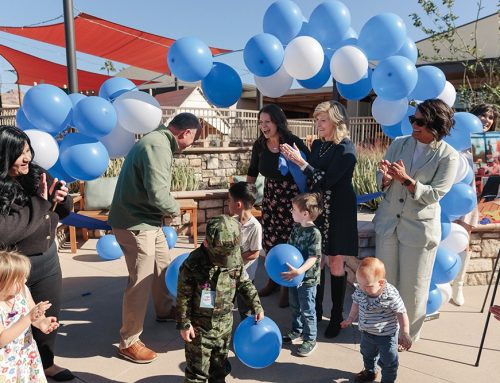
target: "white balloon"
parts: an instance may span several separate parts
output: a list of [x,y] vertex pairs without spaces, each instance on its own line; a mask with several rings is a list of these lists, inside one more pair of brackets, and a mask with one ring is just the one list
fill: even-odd
[[459,153],[459,163],[457,168],[457,172],[453,183],[455,184],[460,182],[467,176],[470,165],[468,160],[466,156],[462,153]]
[[456,91],[454,86],[448,81],[446,81],[445,86],[443,90],[436,98],[440,99],[445,102],[448,106],[453,107],[454,104],[456,99]]
[[292,84],[293,79],[287,72],[282,65],[279,70],[275,73],[270,76],[264,77],[254,76],[254,80],[257,87],[261,93],[265,96],[276,98],[281,96],[287,92],[290,88]]
[[469,243],[469,235],[466,229],[462,226],[456,223],[452,222],[451,227],[450,234],[443,240],[441,242],[439,246],[444,248],[452,252],[456,253],[460,253],[468,247]]
[[442,298],[442,304],[443,306],[446,302],[447,304],[451,298],[452,294],[452,288],[449,282],[444,284],[436,284],[436,286],[439,290],[441,294]]
[[112,159],[126,156],[135,143],[135,134],[123,129],[118,123],[113,130],[109,134],[105,136],[100,138],[100,140],[104,145],[108,151],[109,157]]
[[33,148],[35,155],[32,161],[45,169],[49,169],[56,163],[59,156],[59,147],[57,141],[48,133],[40,130],[34,129],[24,131],[30,139],[32,148]]
[[152,96],[147,93],[139,91],[130,91],[122,94],[117,98],[115,100],[113,104],[116,110],[119,124],[126,130],[133,133],[141,134],[145,134],[155,129],[160,125],[162,117],[162,111],[159,102]]
[[368,61],[366,56],[358,47],[347,45],[336,50],[331,59],[330,64],[330,68],[333,78],[337,81],[343,84],[352,84],[360,80],[367,75],[368,67]]
[[376,121],[382,125],[390,126],[395,124],[402,120],[406,115],[408,107],[408,99],[406,98],[401,99],[392,101],[377,97],[374,101],[372,105],[372,114]]
[[315,39],[309,36],[299,36],[290,41],[285,50],[284,57],[283,66],[290,76],[300,80],[308,79],[314,76],[319,72],[323,65],[324,59],[324,52],[320,43]]

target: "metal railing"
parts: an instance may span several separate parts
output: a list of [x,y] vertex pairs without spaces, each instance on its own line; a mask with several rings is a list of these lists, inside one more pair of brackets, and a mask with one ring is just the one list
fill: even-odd
[[0,108],[0,125],[16,125],[16,121],[17,107],[14,107],[10,108]]

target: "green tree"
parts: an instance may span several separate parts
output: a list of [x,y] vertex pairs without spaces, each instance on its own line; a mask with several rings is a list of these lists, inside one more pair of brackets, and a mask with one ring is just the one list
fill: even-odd
[[[481,0],[476,1],[475,17],[473,24],[473,32],[468,36],[463,36],[458,33],[456,23],[458,19],[454,12],[455,0],[441,0],[442,6],[438,6],[433,0],[417,0],[427,18],[424,20],[418,13],[409,14],[413,21],[413,25],[423,31],[429,38],[434,52],[433,56],[419,56],[425,62],[437,62],[456,61],[461,63],[464,68],[462,82],[457,88],[457,94],[467,110],[477,103],[486,102],[496,104],[500,104],[500,64],[498,58],[491,59],[485,58],[480,49],[477,34],[477,30],[480,12],[483,8]],[[498,44],[499,38],[498,33],[497,36],[491,36],[492,40],[491,44]]]
[[109,60],[107,60],[103,63],[105,64],[99,69],[102,70],[106,70],[108,77],[110,73],[111,72],[115,72],[117,71],[115,67],[113,62]]

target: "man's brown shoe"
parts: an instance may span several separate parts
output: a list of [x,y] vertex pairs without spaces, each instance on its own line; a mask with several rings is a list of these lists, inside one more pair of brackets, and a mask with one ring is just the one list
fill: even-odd
[[376,372],[372,372],[365,370],[363,370],[357,374],[356,375],[355,379],[355,383],[361,383],[372,382],[377,378],[377,374]]
[[145,346],[140,340],[135,343],[128,348],[120,349],[119,352],[120,356],[133,362],[143,364],[152,362],[153,360],[157,358],[157,354],[153,351]]

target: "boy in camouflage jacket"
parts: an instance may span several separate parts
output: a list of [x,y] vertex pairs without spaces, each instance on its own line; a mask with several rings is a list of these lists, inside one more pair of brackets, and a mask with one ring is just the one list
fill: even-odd
[[232,369],[227,358],[231,336],[233,318],[232,309],[235,295],[237,291],[252,309],[257,321],[263,319],[264,313],[256,289],[245,273],[240,251],[240,228],[237,220],[222,214],[209,220],[206,229],[206,239],[201,246],[192,252],[183,264],[179,275],[177,293],[177,326],[185,343],[185,355],[186,359],[185,382],[206,382],[207,378],[211,382],[223,382]]

